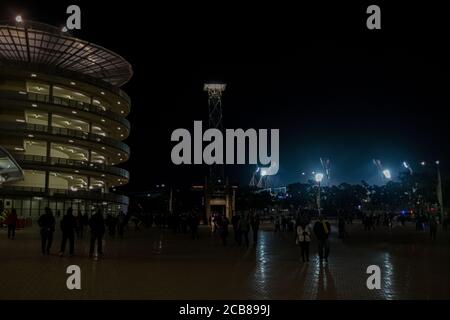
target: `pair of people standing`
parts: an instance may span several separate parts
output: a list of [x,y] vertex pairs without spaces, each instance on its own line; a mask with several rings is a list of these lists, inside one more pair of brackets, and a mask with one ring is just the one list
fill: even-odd
[[[315,235],[318,240],[318,251],[320,263],[322,263],[324,258],[327,263],[330,249],[328,237],[331,231],[331,226],[329,222],[321,216],[320,216],[318,221],[314,225],[313,229]],[[296,242],[300,245],[301,249],[301,253],[303,262],[309,262],[309,247],[311,240],[311,229],[309,225],[305,222],[301,222],[297,228],[297,237]]]
[[[56,221],[50,208],[46,206],[45,212],[38,220],[38,224],[40,228],[41,242],[41,250],[43,255],[49,255],[52,244]],[[65,249],[67,241],[69,241],[70,245],[70,250],[69,248],[70,255],[74,255],[74,237],[76,225],[76,220],[72,213],[72,208],[69,208],[66,215],[62,219],[60,223],[60,227],[62,232],[62,238],[61,249],[59,255],[63,256]]]

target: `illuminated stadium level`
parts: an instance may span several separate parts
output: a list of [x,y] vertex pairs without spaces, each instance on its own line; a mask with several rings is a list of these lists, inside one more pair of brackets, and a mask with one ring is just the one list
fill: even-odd
[[129,137],[130,125],[126,117],[130,111],[130,99],[119,87],[132,77],[132,69],[129,63],[118,55],[97,45],[78,39],[51,26],[35,22],[23,21],[19,23],[0,22],[0,145],[9,151],[23,170],[24,180],[3,184],[0,188],[0,205],[17,209],[19,215],[34,216],[41,214],[47,204],[55,211],[64,212],[70,205],[75,211],[88,212],[100,206],[113,213],[127,209],[129,198],[110,192],[110,189],[128,183],[130,173],[116,166],[128,160],[130,152],[129,147],[121,141]]

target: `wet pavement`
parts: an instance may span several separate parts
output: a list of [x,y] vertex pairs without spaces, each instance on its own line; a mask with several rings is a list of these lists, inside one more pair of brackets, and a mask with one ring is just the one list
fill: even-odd
[[[51,256],[41,256],[38,228],[32,227],[18,231],[15,240],[8,240],[4,229],[0,231],[0,299],[450,299],[450,232],[439,231],[437,240],[432,241],[427,232],[416,232],[411,224],[405,227],[397,226],[391,231],[383,226],[373,231],[364,231],[360,223],[348,226],[350,237],[344,241],[337,238],[335,230],[331,238],[331,252],[328,264],[320,265],[317,258],[317,242],[311,242],[311,259],[309,263],[301,263],[299,247],[295,245],[293,233],[287,232],[275,233],[266,228],[260,232],[257,247],[241,247],[234,245],[232,231],[229,237],[229,245],[225,248],[218,238],[209,236],[206,227],[201,228],[200,240],[192,240],[188,234],[175,234],[170,230],[154,228],[135,231],[130,227],[123,240],[105,236],[103,258],[96,260],[88,258],[88,235],[82,240],[76,240],[75,257],[58,257],[60,234],[56,232]],[[81,290],[68,290],[66,286],[66,268],[73,264],[81,267]],[[369,265],[378,265],[381,269],[381,290],[369,290],[365,284],[369,275],[365,272]]]

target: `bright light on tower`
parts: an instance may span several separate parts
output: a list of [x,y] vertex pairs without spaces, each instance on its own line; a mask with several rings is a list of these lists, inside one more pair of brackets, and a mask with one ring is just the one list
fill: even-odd
[[406,163],[404,160],[403,165],[407,170],[409,168],[409,164],[408,166],[407,161]]
[[225,91],[226,87],[226,84],[218,83],[205,83],[204,86],[204,91],[217,91],[221,92]]
[[382,171],[383,174],[386,179],[391,179],[391,174],[390,170],[386,169]]
[[16,22],[21,23],[23,22],[22,16],[21,15],[17,15],[15,18]]
[[435,161],[435,162],[438,166],[440,162],[439,161],[439,160]]
[[315,176],[315,181],[319,183],[321,182],[324,176],[322,173],[316,173]]
[[423,166],[425,166],[426,162],[424,161],[422,161],[421,164]]

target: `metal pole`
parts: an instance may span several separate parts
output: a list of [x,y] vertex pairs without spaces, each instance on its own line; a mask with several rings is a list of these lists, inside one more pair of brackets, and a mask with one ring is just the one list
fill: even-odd
[[320,192],[321,192],[320,188],[321,190],[320,185],[320,181],[318,181],[318,196],[317,201],[318,209],[319,217],[321,213],[321,195]]
[[438,200],[440,207],[440,223],[443,223],[443,203],[442,186],[440,170],[439,162],[436,162],[437,168],[437,176],[438,180],[437,193]]
[[173,194],[172,191],[173,193],[172,187],[170,187],[169,200],[169,213],[172,214],[173,212],[172,202],[173,198]]

